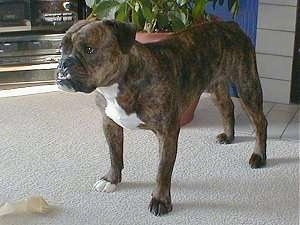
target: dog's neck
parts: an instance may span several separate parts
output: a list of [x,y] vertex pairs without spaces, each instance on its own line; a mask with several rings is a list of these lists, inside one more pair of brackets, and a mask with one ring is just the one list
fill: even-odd
[[130,61],[130,59],[129,55],[122,55],[120,59],[118,69],[114,75],[113,75],[115,78],[116,79],[111,82],[110,83],[110,84],[117,83],[121,83],[124,78],[125,75],[128,69]]
[[125,83],[126,85],[131,87],[137,90],[144,87],[148,78],[147,73],[148,67],[147,62],[143,56],[142,58],[139,52],[139,47],[140,49],[139,43],[134,45],[133,46],[128,55],[125,56],[128,57],[128,58],[126,62],[126,70],[119,81],[120,81],[120,84]]
[[121,83],[124,78],[125,75],[128,68],[130,58],[129,55],[120,55],[115,58],[115,61],[107,66],[97,68],[97,73],[101,75],[97,76],[101,78],[96,82],[98,83],[97,87],[107,87],[112,85],[116,83]]
[[[139,55],[139,47],[143,47],[138,45],[134,45],[128,54],[124,54],[119,57],[117,69],[112,73],[106,75],[107,79],[106,80],[105,85],[100,86],[96,89],[99,90],[103,88],[110,87],[113,85],[118,85],[118,88],[123,91],[120,94],[118,91],[118,95],[130,95],[131,97],[125,99],[133,99],[137,96],[140,91],[145,89],[149,84],[151,77],[150,72],[146,72],[149,66],[144,58]],[[107,71],[103,71],[104,74]]]

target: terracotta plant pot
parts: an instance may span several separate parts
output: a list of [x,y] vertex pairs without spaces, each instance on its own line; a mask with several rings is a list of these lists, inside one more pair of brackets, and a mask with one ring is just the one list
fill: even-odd
[[[167,39],[171,33],[166,33],[168,32],[162,33],[146,33],[138,32],[136,35],[136,40],[141,43],[149,43],[158,42],[162,40]],[[187,124],[192,121],[194,116],[194,112],[198,104],[199,100],[199,97],[196,101],[192,102],[192,103],[185,111],[182,115],[181,117],[180,124],[181,127]]]
[[162,40],[167,39],[171,33],[170,32],[154,33],[137,32],[136,35],[136,40],[141,43],[149,43],[158,42]]

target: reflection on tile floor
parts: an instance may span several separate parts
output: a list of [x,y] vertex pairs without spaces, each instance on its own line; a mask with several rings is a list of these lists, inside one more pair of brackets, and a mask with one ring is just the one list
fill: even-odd
[[[290,140],[300,140],[300,105],[290,105],[274,103],[266,102],[264,104],[264,112],[268,121],[268,138],[280,138]],[[217,109],[212,101],[209,94],[203,94],[200,100],[200,102],[195,113],[194,120],[187,126],[214,127],[221,127],[222,125],[221,118]],[[235,107],[236,133],[254,135],[254,129],[248,118],[246,114],[242,109],[238,99],[233,97],[233,100]]]

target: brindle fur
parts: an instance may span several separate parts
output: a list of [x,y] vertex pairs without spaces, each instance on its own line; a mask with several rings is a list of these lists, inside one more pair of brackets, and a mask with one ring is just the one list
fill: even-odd
[[[128,24],[124,24],[113,21],[81,21],[72,27],[66,34],[62,44],[64,48],[62,60],[58,71],[62,72],[68,57],[73,56],[80,62],[70,66],[66,66],[72,76],[71,83],[76,91],[91,92],[97,87],[106,86],[115,83],[119,84],[120,92],[117,99],[119,104],[128,114],[137,113],[138,117],[144,122],[139,128],[152,130],[156,134],[159,141],[159,153],[160,158],[155,187],[149,207],[150,211],[156,215],[162,215],[172,210],[170,190],[172,172],[176,156],[178,136],[180,131],[180,118],[185,109],[206,90],[211,92],[222,115],[224,132],[217,136],[217,143],[228,144],[234,140],[234,106],[228,93],[228,86],[230,82],[236,85],[242,105],[252,121],[256,129],[256,142],[254,151],[249,161],[251,168],[258,168],[264,166],[266,161],[266,141],[267,123],[263,111],[263,103],[262,92],[256,66],[255,51],[250,40],[234,22],[214,22],[200,25],[172,35],[166,40],[157,43],[141,44],[134,41],[135,32]],[[97,103],[103,113],[103,128],[109,146],[111,162],[110,171],[102,178],[114,184],[121,182],[121,172],[123,168],[123,129],[105,115],[104,110],[106,104],[102,95],[97,93]],[[83,49],[85,45],[97,47],[97,52],[91,56],[84,53]]]

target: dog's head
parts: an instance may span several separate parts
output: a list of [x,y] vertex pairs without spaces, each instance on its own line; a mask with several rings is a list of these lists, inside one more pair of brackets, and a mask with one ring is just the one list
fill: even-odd
[[61,47],[61,52],[62,56],[57,69],[56,76],[56,80],[59,88],[69,91],[77,91],[89,93],[95,90],[97,87],[109,85],[117,80],[121,70],[124,70],[124,60],[126,57],[135,41],[136,30],[131,24],[119,22],[113,20],[95,21],[82,20],[73,25],[66,33],[62,40]]

